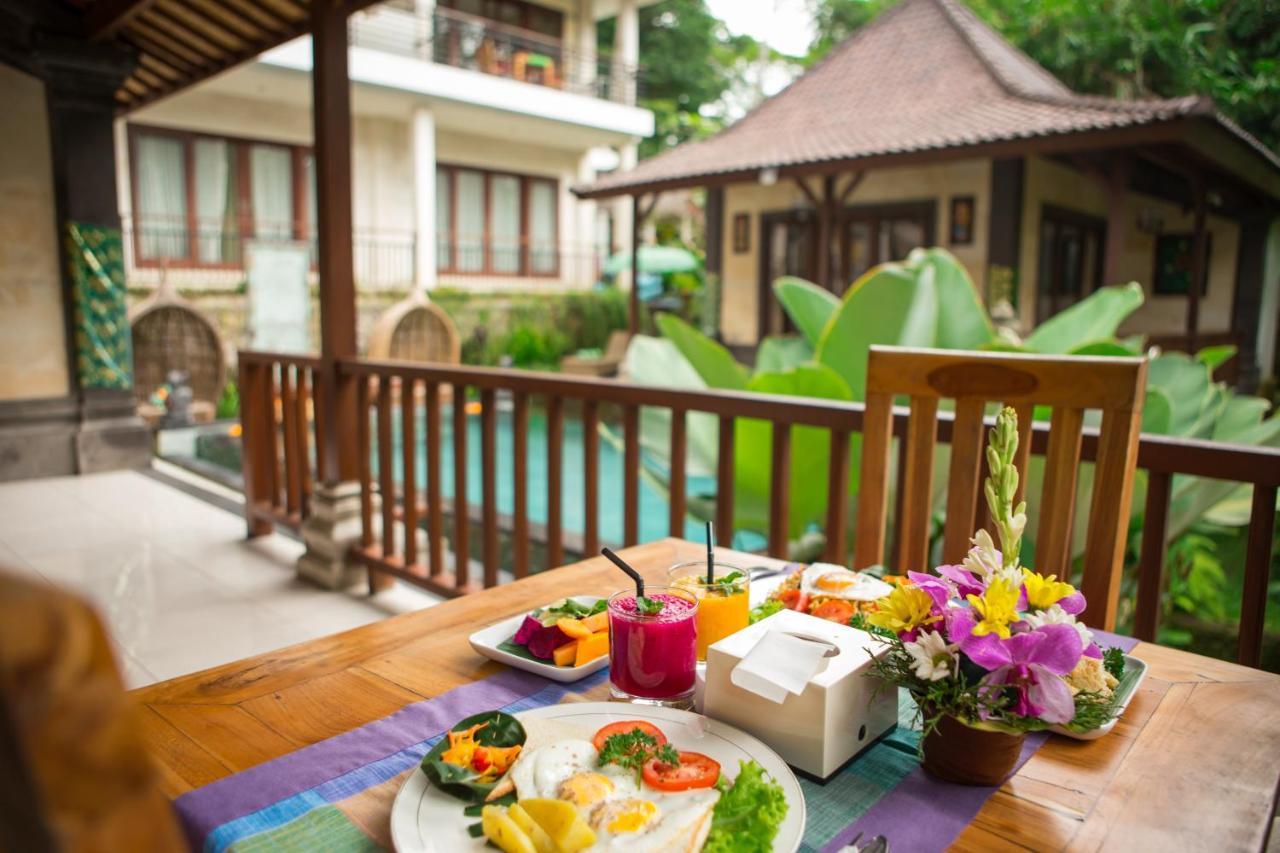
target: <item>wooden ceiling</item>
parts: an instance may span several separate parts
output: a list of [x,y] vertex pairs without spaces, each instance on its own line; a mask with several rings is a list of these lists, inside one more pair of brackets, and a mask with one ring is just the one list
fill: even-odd
[[[122,112],[127,112],[208,78],[307,32],[310,0],[67,0],[82,12],[86,38],[91,41],[112,41],[130,48],[138,62],[114,96]],[[346,6],[349,12],[372,4],[376,0],[331,0]]]

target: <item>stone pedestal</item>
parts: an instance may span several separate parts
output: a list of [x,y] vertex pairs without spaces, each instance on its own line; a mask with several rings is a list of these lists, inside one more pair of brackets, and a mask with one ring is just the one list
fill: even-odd
[[[361,531],[359,483],[353,481],[318,487],[311,497],[310,517],[302,524],[301,533],[307,550],[298,560],[296,566],[299,577],[331,589],[346,589],[366,579],[366,569],[349,557],[350,548],[360,540]],[[377,510],[375,494],[375,515]]]

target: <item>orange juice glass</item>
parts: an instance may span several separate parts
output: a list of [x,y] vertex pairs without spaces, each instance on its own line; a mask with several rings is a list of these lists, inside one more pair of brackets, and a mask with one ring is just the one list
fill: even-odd
[[716,562],[714,579],[711,584],[707,584],[707,564],[705,560],[682,563],[672,566],[668,571],[670,586],[690,590],[698,599],[697,622],[697,659],[705,662],[708,647],[721,639],[747,627],[749,622],[749,571],[732,565]]

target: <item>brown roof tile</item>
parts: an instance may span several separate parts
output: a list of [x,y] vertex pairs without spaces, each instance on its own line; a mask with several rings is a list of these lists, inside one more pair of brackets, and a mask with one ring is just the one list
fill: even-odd
[[1191,115],[1210,116],[1280,166],[1274,154],[1214,111],[1211,100],[1195,96],[1163,100],[1123,100],[1078,95],[1001,37],[958,0],[903,0],[835,49],[791,85],[715,136],[680,146],[641,163],[634,170],[608,175],[581,191],[587,194],[610,194],[665,182],[783,167],[1148,124]]

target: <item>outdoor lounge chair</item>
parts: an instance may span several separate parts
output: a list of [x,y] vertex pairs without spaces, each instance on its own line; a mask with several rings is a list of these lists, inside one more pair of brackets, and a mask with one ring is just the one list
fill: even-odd
[[603,354],[598,357],[587,357],[572,355],[562,357],[560,365],[561,371],[568,374],[601,377],[611,377],[617,374],[626,353],[630,340],[629,332],[618,330],[611,333]]

